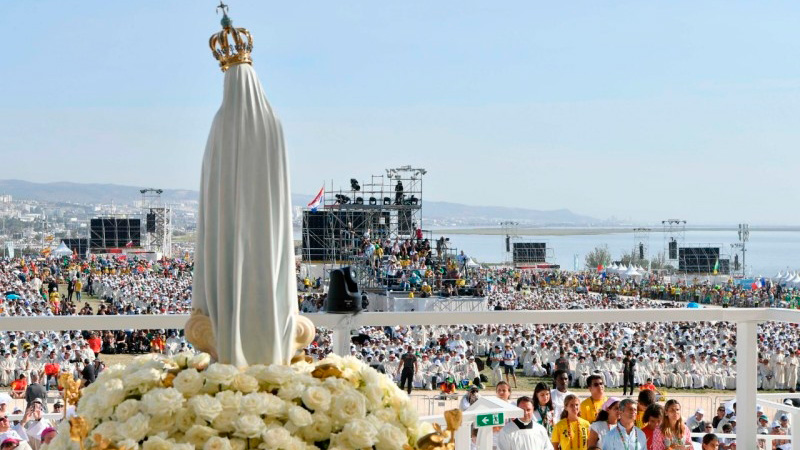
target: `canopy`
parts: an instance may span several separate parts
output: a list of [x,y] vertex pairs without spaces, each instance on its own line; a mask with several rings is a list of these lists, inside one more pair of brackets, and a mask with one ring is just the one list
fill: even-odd
[[57,257],[70,256],[73,254],[73,251],[62,241],[58,247],[50,253],[52,254],[52,255]]

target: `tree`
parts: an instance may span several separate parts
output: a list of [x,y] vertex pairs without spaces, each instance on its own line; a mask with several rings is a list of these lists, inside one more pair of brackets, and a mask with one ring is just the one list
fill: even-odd
[[610,264],[611,260],[611,255],[607,245],[597,247],[593,250],[588,253],[585,257],[585,262],[586,268],[590,270],[594,270],[601,265],[605,267]]

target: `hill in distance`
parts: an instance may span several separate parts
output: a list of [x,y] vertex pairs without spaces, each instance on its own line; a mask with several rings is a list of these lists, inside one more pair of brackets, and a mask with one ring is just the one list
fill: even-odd
[[[480,223],[496,225],[501,220],[516,220],[527,224],[580,226],[601,223],[598,219],[574,213],[567,209],[550,210],[546,211],[533,209],[490,206],[477,206],[448,202],[424,201],[422,214],[424,218],[443,221],[456,219],[465,223]],[[141,199],[140,189],[147,186],[126,186],[114,184],[99,184],[64,182],[40,183],[18,180],[0,180],[0,194],[10,194],[16,200],[33,200],[41,202],[61,202],[86,204],[131,203]],[[168,203],[173,203],[198,200],[199,196],[198,190],[164,189],[162,199]],[[303,207],[312,199],[314,195],[292,194],[292,206]]]

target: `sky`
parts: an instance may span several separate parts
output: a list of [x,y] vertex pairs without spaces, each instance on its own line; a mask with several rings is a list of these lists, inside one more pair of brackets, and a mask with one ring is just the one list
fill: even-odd
[[[255,35],[254,64],[271,104],[281,117],[291,164],[292,192],[313,195],[325,181],[343,185],[403,164],[427,168],[423,199],[548,210],[564,208],[601,219],[615,217],[645,224],[676,217],[694,224],[797,224],[800,115],[800,2],[678,1],[663,2],[406,1],[401,2],[347,1],[266,2],[251,0],[229,0],[233,25],[247,28]],[[110,183],[167,188],[198,189],[202,156],[211,121],[221,101],[223,77],[207,46],[208,38],[220,26],[211,0],[111,1],[2,0],[0,26],[6,36],[0,82],[0,179]]]

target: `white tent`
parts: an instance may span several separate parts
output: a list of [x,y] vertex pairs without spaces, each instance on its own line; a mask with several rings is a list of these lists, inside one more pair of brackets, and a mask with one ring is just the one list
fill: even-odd
[[54,250],[53,250],[51,254],[56,257],[71,256],[73,253],[71,249],[62,241],[58,247]]

